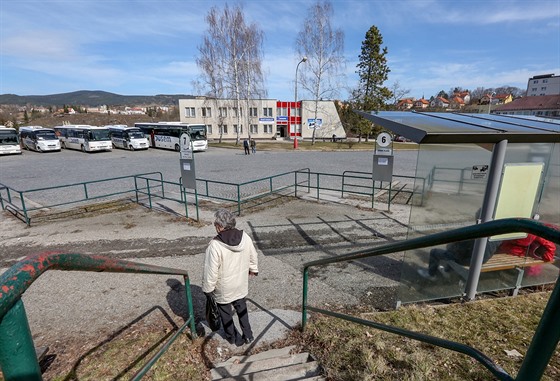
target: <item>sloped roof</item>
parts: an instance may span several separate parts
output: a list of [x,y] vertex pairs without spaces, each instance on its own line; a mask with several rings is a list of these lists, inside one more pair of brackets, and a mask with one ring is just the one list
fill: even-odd
[[498,111],[533,110],[545,110],[556,109],[560,110],[560,95],[546,95],[544,96],[528,96],[521,98],[516,99],[509,103],[499,106],[494,110]]
[[560,120],[545,118],[533,117],[529,118],[512,115],[480,114],[452,113],[397,112],[386,111],[374,112],[354,111],[360,115],[376,124],[396,134],[401,135],[417,143],[434,144],[461,143],[496,143],[506,139],[512,143],[543,143],[547,142],[560,143]]

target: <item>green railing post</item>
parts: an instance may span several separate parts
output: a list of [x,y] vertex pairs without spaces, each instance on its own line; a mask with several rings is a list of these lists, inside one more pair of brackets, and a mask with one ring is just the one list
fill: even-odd
[[557,281],[554,289],[550,297],[526,354],[525,358],[517,375],[516,380],[525,381],[536,381],[540,380],[551,358],[554,353],[560,338],[560,281]]
[[270,177],[269,178],[269,187],[270,189],[269,194],[272,194],[273,192],[273,182],[272,178],[273,180],[272,176]]
[[308,283],[308,277],[309,269],[308,267],[304,267],[303,272],[303,287],[302,308],[302,331],[306,329],[305,328],[307,320],[307,305]]
[[187,196],[186,189],[185,187],[181,185],[181,193],[183,199],[184,197],[185,208],[185,212],[187,220],[188,218],[188,209]]
[[196,211],[197,221],[200,221],[199,216],[198,198],[198,196],[197,190],[195,187],[195,203]]
[[374,209],[374,205],[375,189],[375,180],[372,179],[372,199],[371,197],[372,204],[371,208]]
[[152,201],[151,197],[150,186],[149,180],[150,179],[146,178],[146,185],[147,191],[149,202],[149,208],[152,209]]
[[320,199],[320,175],[321,174],[317,173],[317,201],[321,200]]
[[297,199],[297,193],[298,179],[297,177],[298,171],[294,171],[294,195]]
[[89,197],[88,196],[87,186],[87,183],[83,183],[85,197],[86,201]]
[[239,217],[241,214],[240,212],[241,208],[241,201],[240,190],[240,186],[241,185],[237,184],[237,198],[238,212],[237,210]]
[[0,321],[0,365],[5,381],[27,381],[42,380],[41,372],[34,346],[30,329],[24,307],[23,303],[20,298]]
[[195,338],[197,337],[195,325],[194,312],[193,304],[192,299],[192,295],[189,277],[187,276],[183,276],[185,285],[185,289],[187,302],[188,315],[190,320],[190,328],[192,337]]
[[22,191],[18,191],[19,195],[20,195],[20,199],[22,207],[22,210],[24,215],[25,221],[28,226],[30,226],[30,220],[28,216],[27,209],[25,203],[24,196]]
[[390,212],[391,200],[392,183],[392,181],[389,182],[388,200],[388,212]]

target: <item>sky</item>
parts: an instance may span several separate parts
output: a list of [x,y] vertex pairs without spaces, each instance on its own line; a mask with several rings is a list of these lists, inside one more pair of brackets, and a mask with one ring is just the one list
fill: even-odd
[[[123,0],[0,0],[0,94],[43,95],[85,90],[101,90],[123,95],[185,94],[200,95],[193,84],[201,74],[195,62],[206,26],[205,17],[212,6],[223,8],[227,1]],[[408,96],[419,98],[434,96],[441,90],[447,92],[456,87],[469,90],[510,86],[526,89],[528,79],[536,74],[560,74],[560,0],[407,0],[355,0],[333,1],[332,26],[344,32],[345,83],[333,98],[348,99],[350,89],[357,87],[356,64],[366,32],[374,24],[383,36],[383,46],[388,48],[387,62],[391,71],[385,85],[390,86],[397,81],[401,89],[410,90]],[[307,10],[315,1],[277,0],[246,0],[241,2],[229,1],[229,5],[242,4],[247,22],[256,22],[264,33],[264,67],[268,98],[291,101],[294,97],[295,68],[300,59],[296,52],[295,43],[298,32],[302,29]],[[304,89],[298,88],[298,99],[311,99]]]

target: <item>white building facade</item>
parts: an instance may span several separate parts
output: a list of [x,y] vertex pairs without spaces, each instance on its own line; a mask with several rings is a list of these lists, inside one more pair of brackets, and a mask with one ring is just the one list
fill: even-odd
[[239,134],[240,138],[250,137],[256,139],[311,139],[314,128],[316,139],[331,139],[334,135],[338,138],[345,138],[346,135],[333,101],[319,101],[317,109],[317,120],[315,120],[315,101],[284,102],[274,99],[253,99],[248,102],[241,100],[239,106],[235,99],[214,99],[203,97],[199,97],[192,99],[179,99],[180,122],[195,124],[205,124],[208,128],[208,138],[211,139],[235,140]]
[[526,96],[535,96],[556,95],[560,95],[560,76],[556,76],[553,74],[546,74],[532,77],[528,80],[527,91]]

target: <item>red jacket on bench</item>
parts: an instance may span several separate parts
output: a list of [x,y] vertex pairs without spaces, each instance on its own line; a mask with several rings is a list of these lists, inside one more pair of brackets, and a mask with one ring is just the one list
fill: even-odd
[[541,259],[548,262],[553,261],[556,249],[556,245],[552,242],[535,235],[528,234],[526,238],[506,241],[502,242],[497,251],[517,256],[523,257],[527,255],[532,257]]

